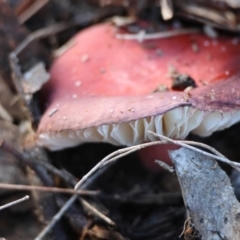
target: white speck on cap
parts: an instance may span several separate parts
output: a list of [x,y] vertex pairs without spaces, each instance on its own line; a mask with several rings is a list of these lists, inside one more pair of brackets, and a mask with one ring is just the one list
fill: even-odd
[[76,81],[75,84],[76,87],[79,87],[81,85],[81,81]]

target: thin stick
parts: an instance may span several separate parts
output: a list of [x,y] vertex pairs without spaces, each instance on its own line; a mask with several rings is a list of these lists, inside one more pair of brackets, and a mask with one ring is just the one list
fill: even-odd
[[86,201],[84,199],[80,199],[83,206],[87,208],[87,209],[93,213],[101,219],[103,219],[107,224],[113,228],[116,228],[116,224],[109,218],[103,214],[99,211]]
[[225,156],[218,151],[212,147],[206,144],[200,142],[188,141],[182,141],[181,139],[181,142],[189,145],[193,145],[205,148],[206,149],[207,149],[212,152],[218,156],[225,158],[226,158]]
[[78,195],[73,195],[65,204],[54,217],[53,217],[51,221],[43,230],[34,240],[42,240],[43,238],[54,226],[61,218],[62,216],[75,201],[77,199]]
[[26,196],[22,198],[17,200],[4,205],[0,206],[0,211],[4,209],[12,206],[22,202],[30,198],[29,197],[27,194]]
[[25,11],[20,13],[18,17],[19,21],[21,24],[28,20],[31,16],[32,16],[49,2],[49,0],[36,0],[38,1],[33,1],[33,2]]
[[[60,170],[52,165],[45,161],[41,161],[29,160],[29,156],[28,158],[23,154],[16,149],[12,147],[5,142],[1,140],[0,141],[0,149],[1,147],[5,150],[12,154],[21,162],[27,165],[34,170],[38,175],[38,171],[36,171],[36,166],[41,165],[49,171],[60,177],[66,182],[72,185],[75,185],[76,178],[68,172],[65,170]],[[39,176],[40,178],[42,177],[40,176]]]
[[[157,141],[149,143],[140,144],[136,146],[133,146],[118,150],[110,154],[103,159],[96,165],[85,175],[82,178],[75,186],[74,189],[78,189],[93,173],[103,166],[107,165],[108,164],[113,161],[115,161],[121,157],[122,157],[128,154],[146,147],[154,145],[163,144],[167,142],[170,142],[180,146],[185,147],[198,152],[215,159],[226,163],[230,165],[240,171],[240,163],[235,162],[231,161],[225,157],[219,152],[215,149],[205,144],[191,141],[179,141],[173,140],[162,135],[149,131],[149,133],[150,133],[164,141]],[[189,144],[203,147],[211,151],[217,155],[215,155],[211,154],[197,148],[187,145]]]
[[[51,221],[34,240],[42,240],[43,238],[54,226],[61,218],[64,213],[68,210],[73,203],[77,200],[78,196],[78,195],[75,194],[69,199],[59,211],[52,219]],[[81,185],[81,189],[86,189],[96,177],[100,174],[104,173],[107,168],[103,168],[98,171],[99,174],[95,174],[90,180],[90,178],[86,179],[86,181]]]
[[[79,188],[84,186],[86,181],[88,180],[90,176],[94,174],[100,168],[104,166],[113,161],[115,161],[121,157],[126,155],[130,153],[146,147],[159,144],[163,144],[167,142],[171,142],[178,145],[185,147],[198,152],[207,156],[209,156],[220,161],[227,163],[233,167],[240,171],[240,164],[236,162],[233,162],[224,157],[223,155],[213,148],[205,144],[189,141],[176,141],[158,134],[149,131],[149,133],[165,141],[157,141],[149,143],[146,143],[135,146],[129,147],[122,149],[116,151],[110,154],[103,159],[96,165],[75,185],[74,189],[79,189]],[[54,217],[52,221],[44,230],[35,240],[41,240],[44,235],[50,230],[61,217],[64,213],[71,205],[77,198],[77,195],[73,195],[67,202],[63,207]],[[197,148],[187,145],[188,144],[195,145],[203,147],[211,151],[217,155],[215,155],[211,154],[203,151]]]
[[141,149],[141,148],[164,143],[161,141],[155,141],[157,142],[146,143],[135,146],[133,146],[118,150],[110,154],[104,158],[90,170],[87,174],[83,176],[81,180],[75,185],[74,189],[79,189],[84,182],[94,173],[100,168],[110,163],[111,162],[116,160],[123,156],[124,156],[130,153]]
[[21,185],[2,183],[0,183],[0,188],[3,189],[8,189],[22,191],[29,190],[33,190],[45,192],[52,192],[70,194],[87,195],[98,195],[99,193],[99,191],[98,191],[78,190],[61,188],[53,187],[37,186]]
[[[67,173],[68,174],[67,178],[61,171],[57,169],[53,166],[45,162],[32,162],[29,164],[41,164],[49,170],[50,170],[61,177],[66,181],[73,185],[77,183],[75,179],[71,174]],[[64,204],[67,204],[66,208],[62,211],[58,213],[57,214],[52,220],[50,225],[49,225],[42,231],[38,237],[40,236],[41,238],[46,235],[61,217],[61,214],[65,214],[63,213],[71,206],[71,202],[76,200],[70,199]],[[44,188],[48,191],[52,190],[56,192],[62,192],[62,190],[66,193],[68,192],[73,194],[78,193],[82,194],[81,193],[89,195],[95,195],[99,193],[100,192],[88,191],[84,191],[82,190],[80,191],[72,189],[61,189],[57,188],[49,187],[41,187],[41,191]],[[113,227],[116,225],[113,221],[102,214],[99,211],[89,204],[87,206],[85,203],[85,207],[87,208],[96,215],[108,224]],[[0,141],[0,146],[4,147],[4,148],[12,153],[22,161],[24,162],[28,162],[21,153],[18,152],[14,149],[13,149],[2,141]],[[97,176],[98,175],[105,171],[105,169],[100,170],[102,171],[98,171],[98,174],[95,174],[94,177],[88,179],[82,186],[83,189],[87,187]],[[27,190],[40,190],[39,186],[37,188],[33,186],[22,186],[19,188],[24,187],[26,191]],[[13,185],[9,188],[13,190],[13,187],[18,190],[19,186],[20,185]],[[0,183],[0,187],[1,189],[1,185]],[[90,208],[89,206],[91,206],[91,210]]]
[[22,41],[12,53],[10,53],[10,59],[15,59],[17,55],[21,52],[32,42],[38,39],[43,38],[50,36],[69,28],[70,27],[74,25],[74,23],[72,22],[64,22],[60,23],[54,24],[48,27],[38,30],[35,31],[28,35],[28,37]]
[[123,148],[115,151],[107,156],[103,159],[100,161],[103,162],[107,160],[111,159],[115,156],[119,156],[119,154],[125,153],[134,150],[136,151],[149,146],[161,144],[163,142],[161,141],[157,141],[153,142],[145,143],[133,146]]
[[155,164],[156,163],[162,168],[170,172],[171,173],[175,173],[175,172],[174,168],[170,166],[164,162],[159,160],[155,160]]
[[[68,210],[73,203],[77,200],[78,196],[78,195],[75,194],[69,199],[59,211],[52,219],[51,221],[34,240],[42,240],[43,238],[54,226],[61,218],[64,213]],[[114,226],[117,225],[109,219],[106,220],[110,223]],[[83,186],[85,189],[87,186],[88,185]],[[99,216],[99,214],[98,213],[98,216],[101,217],[103,216]],[[87,207],[90,207],[88,206],[84,205]],[[103,219],[105,220],[107,219],[106,218]]]
[[[230,160],[225,157],[215,149],[205,144],[189,141],[179,141],[173,140],[162,135],[149,131],[149,133],[150,133],[164,141],[157,141],[149,143],[140,144],[136,146],[129,147],[115,151],[103,159],[93,168],[85,175],[83,177],[75,186],[74,189],[78,189],[93,173],[103,166],[107,165],[107,164],[120,158],[128,154],[146,147],[159,144],[163,144],[167,142],[170,142],[180,146],[185,147],[198,152],[205,155],[226,163],[233,167],[239,171],[240,171],[240,163],[235,162]],[[211,154],[197,148],[187,145],[188,144],[195,145],[203,147],[211,151],[217,155],[215,155]]]
[[178,236],[180,239],[185,232],[187,225],[187,224],[191,219],[191,217],[190,217],[186,219],[184,223],[183,229],[182,233]]
[[[155,136],[160,138],[161,139],[172,143],[189,149],[200,153],[204,155],[215,159],[228,164],[237,170],[240,171],[240,163],[236,162],[230,160],[225,157],[216,150],[207,145],[203,144],[195,143],[191,141],[190,142],[186,141],[177,140],[173,140],[160,134],[157,134],[153,132],[150,131],[148,132]],[[213,154],[209,153],[194,147],[188,145],[188,144],[201,146],[206,148],[211,151],[212,151],[213,149],[214,153],[218,153],[218,155],[217,156]],[[221,155],[220,157],[219,154]]]
[[200,32],[198,31],[200,30],[195,28],[192,28],[188,29],[180,29],[168,31],[153,33],[147,33],[144,31],[140,31],[139,33],[135,34],[116,34],[116,38],[120,39],[129,40],[137,40],[140,42],[147,40],[152,40],[156,39],[169,38],[174,36],[187,34]]
[[75,26],[80,25],[85,26],[85,27],[91,23],[100,21],[101,19],[105,18],[108,14],[108,12],[104,12],[97,14],[97,16],[93,16],[89,15],[89,16],[83,18],[79,17],[77,17],[70,21],[57,23],[52,25],[35,31],[29,34],[17,47],[14,51],[9,54],[10,61],[15,61],[19,53],[20,53],[32,42],[36,40],[51,36]]
[[[227,163],[233,167],[240,171],[240,164],[236,162],[233,162],[224,157],[223,155],[213,148],[205,144],[188,141],[176,141],[158,134],[149,131],[149,134],[150,133],[157,137],[164,140],[160,141],[157,141],[149,143],[140,144],[136,146],[133,146],[118,150],[110,154],[103,159],[96,165],[85,175],[83,177],[75,186],[74,189],[76,190],[80,188],[84,188],[87,187],[87,182],[92,175],[102,167],[114,161],[115,161],[121,157],[133,152],[149,146],[167,143],[167,142],[171,142],[178,145],[188,148],[201,153],[207,156],[209,156],[220,161]],[[54,217],[51,222],[39,235],[35,240],[40,240],[45,236],[47,232],[51,230],[51,229],[61,217],[64,213],[71,205],[77,198],[77,195],[74,195],[68,200],[62,208]],[[203,147],[215,153],[216,155],[211,154],[203,151],[194,147],[187,145],[188,144],[195,145]]]
[[[75,201],[77,200],[78,196],[79,195],[73,195],[64,205],[59,211],[52,219],[51,221],[34,240],[42,240],[43,238],[52,228],[61,218],[62,216]],[[88,178],[83,182],[81,184],[81,189],[86,189],[91,183],[90,178]],[[101,174],[108,168],[101,168],[103,169],[99,169],[98,173]],[[92,177],[93,179],[93,180],[99,175],[97,174],[96,174]],[[116,154],[115,152],[109,155],[111,155],[111,156]],[[124,149],[120,149],[120,152],[123,152]],[[130,148],[132,148],[131,146]],[[103,220],[105,220],[104,218]]]

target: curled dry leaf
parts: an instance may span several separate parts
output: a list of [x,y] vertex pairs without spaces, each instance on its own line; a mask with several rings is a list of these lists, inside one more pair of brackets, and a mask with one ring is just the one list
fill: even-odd
[[199,232],[201,236],[201,239],[229,239],[236,240],[240,238],[240,231],[239,212],[240,204],[235,197],[234,192],[227,174],[216,164],[214,160],[210,158],[188,149],[182,148],[181,149],[169,152],[174,163],[177,175],[180,183],[185,204],[190,218],[194,226]]

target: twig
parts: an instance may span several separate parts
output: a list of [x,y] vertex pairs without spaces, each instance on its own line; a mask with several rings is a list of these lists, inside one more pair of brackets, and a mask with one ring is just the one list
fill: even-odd
[[[185,141],[173,140],[162,135],[149,131],[149,133],[150,133],[157,137],[161,139],[163,141],[157,141],[149,143],[140,144],[135,146],[133,146],[118,150],[110,154],[103,159],[96,165],[85,175],[82,178],[75,186],[74,188],[77,189],[94,173],[100,168],[128,154],[146,147],[154,145],[163,144],[170,142],[180,146],[185,147],[198,152],[204,155],[211,157],[215,159],[226,163],[240,171],[240,163],[235,162],[230,160],[225,157],[215,149],[205,144],[191,141]],[[193,145],[195,145],[203,147],[211,151],[217,155],[215,155],[209,153],[194,147],[188,145],[188,144]]]
[[28,37],[23,40],[17,47],[14,51],[9,54],[10,62],[15,62],[16,59],[19,54],[20,53],[32,42],[36,40],[45,38],[51,36],[75,26],[80,25],[87,27],[86,26],[96,21],[96,22],[99,21],[105,17],[109,15],[109,13],[107,12],[100,12],[95,16],[89,15],[88,17],[84,16],[84,18],[78,17],[77,17],[70,21],[57,23],[52,25],[35,31],[29,34]]
[[133,146],[121,149],[114,152],[110,154],[103,159],[96,165],[85,175],[82,178],[75,186],[74,189],[79,189],[84,182],[93,174],[100,168],[124,156],[141,149],[146,147],[154,145],[162,144],[165,142],[161,141],[155,141],[157,142],[146,143],[135,146]]
[[28,160],[33,157],[31,156],[26,157],[24,154],[23,154],[2,140],[0,140],[0,148],[2,148],[12,154],[22,163],[27,165],[34,170],[35,170],[33,166],[35,165],[39,165],[43,166],[47,170],[52,173],[58,176],[70,185],[75,185],[76,179],[74,176],[64,169],[62,170],[60,170],[52,165],[46,161],[36,161],[35,159],[32,161]]
[[[73,195],[64,205],[54,217],[53,217],[51,221],[34,240],[42,240],[43,238],[54,226],[61,218],[64,213],[68,210],[73,203],[77,200],[78,196],[79,195]],[[98,171],[98,174],[96,174],[90,178],[86,179],[86,181],[80,185],[78,189],[86,189],[99,175],[104,173],[105,172],[107,168],[106,167],[99,170],[101,171]]]
[[0,206],[0,211],[4,209],[12,206],[22,202],[30,198],[29,197],[27,194],[26,196],[22,198],[17,200],[4,205]]
[[19,14],[18,18],[20,23],[22,24],[23,23],[26,21],[38,11],[43,7],[50,1],[48,0],[36,0],[38,1],[33,1],[33,3],[24,11],[20,13]]
[[[27,156],[20,152],[16,149],[5,142],[1,140],[0,141],[0,148],[2,148],[15,156],[21,163],[25,164],[35,171],[39,177],[45,184],[49,186],[49,184],[45,183],[50,181],[46,181],[46,177],[45,176],[41,176],[43,175],[39,169],[39,165],[45,168],[45,169],[58,176],[62,179],[67,183],[71,185],[75,185],[76,179],[74,176],[67,171],[65,170],[60,170],[47,162],[48,161],[37,161],[35,160],[36,158],[32,156]],[[34,158],[34,160],[28,160],[32,158]],[[31,151],[32,153],[34,152],[32,151]]]
[[[81,188],[82,189],[86,188],[88,184],[90,184],[93,180],[88,183],[90,177],[94,178],[96,172],[102,167],[128,154],[146,147],[154,145],[163,144],[170,142],[193,150],[221,161],[227,163],[238,170],[240,170],[240,164],[236,162],[231,161],[226,158],[216,150],[205,144],[197,143],[189,141],[176,141],[158,134],[148,131],[150,133],[159,138],[164,139],[161,141],[157,141],[149,143],[140,144],[136,146],[133,146],[118,150],[110,154],[103,159],[96,165],[85,175],[82,178],[75,186],[74,189],[76,190]],[[35,240],[41,240],[46,234],[52,228],[65,212],[77,198],[76,194],[69,199],[58,213],[54,217],[51,222],[40,234]],[[199,146],[204,147],[218,155],[218,156],[205,152],[201,150],[188,145],[186,144],[190,144]],[[101,172],[101,175],[105,170],[104,168]]]
[[[202,143],[198,143],[190,141],[173,140],[160,134],[157,134],[153,132],[149,131],[148,132],[155,136],[160,138],[161,139],[175,144],[200,153],[204,155],[215,159],[228,164],[237,170],[240,171],[240,163],[232,161],[228,159],[221,154],[215,149],[207,145]],[[202,150],[188,145],[197,145],[206,148],[211,151],[213,151],[213,152],[218,155],[215,155]]]
[[57,176],[58,176],[68,184],[71,185],[69,186],[75,185],[76,179],[75,177],[66,170],[65,169],[61,169],[61,170],[57,168],[49,163],[44,161],[33,161],[31,162],[38,165],[42,165],[45,168],[50,172]]
[[168,31],[153,33],[147,33],[144,31],[140,31],[139,33],[135,34],[116,34],[116,38],[120,39],[129,40],[137,40],[140,42],[147,40],[152,40],[157,39],[168,38],[180,35],[195,33],[199,33],[199,29],[193,28],[189,28],[191,29],[180,29]]
[[174,173],[175,172],[174,168],[170,166],[164,162],[159,160],[155,160],[155,164],[156,163],[161,167],[166,170],[170,172],[170,173]]
[[52,219],[51,221],[43,230],[34,240],[42,240],[45,235],[51,230],[56,223],[60,220],[62,216],[75,201],[77,199],[78,195],[73,195],[65,204],[60,210]]
[[183,234],[184,234],[187,227],[188,222],[191,220],[191,217],[189,217],[185,220],[182,233],[177,237],[181,238]]
[[62,31],[74,25],[74,22],[64,22],[60,23],[54,24],[48,27],[38,30],[35,31],[28,35],[28,37],[21,42],[18,46],[9,56],[11,60],[15,59],[19,53],[20,53],[32,42],[41,38],[44,38]]
[[218,156],[225,158],[225,156],[218,151],[212,147],[206,144],[200,142],[188,141],[183,140],[183,142],[181,139],[181,142],[185,144],[198,146],[206,149],[212,152]]
[[[86,201],[81,198],[79,198],[80,203],[88,210],[104,221],[113,228],[116,227],[116,224],[110,219],[103,214],[97,209]],[[85,189],[101,174],[106,170],[101,168],[99,172],[98,170],[98,174],[95,174],[94,177],[88,179],[82,187],[84,189]],[[70,183],[70,185],[75,185],[77,182],[75,178],[72,174],[65,170],[64,171],[64,175],[67,175],[67,177]],[[56,174],[58,174],[58,173],[54,171],[59,171],[59,170],[52,166],[54,170],[53,172]],[[47,169],[51,167],[51,166],[52,165],[48,164],[46,165]],[[93,192],[94,194],[94,191],[88,191],[80,190],[83,192]],[[100,192],[96,191],[96,195]],[[61,174],[60,177],[63,177]],[[64,178],[63,178],[64,180],[66,179]],[[77,190],[72,190],[75,191]],[[94,195],[93,193],[92,195]],[[45,164],[44,165],[45,167]]]
[[3,141],[0,146],[2,148],[10,153],[14,156],[15,156],[17,160],[18,160],[22,163],[26,165],[32,169],[42,181],[45,185],[50,186],[54,185],[52,180],[46,172],[44,168],[40,165],[34,164],[36,163],[31,162],[27,159],[26,158],[23,154],[13,147],[9,145],[5,142]]
[[7,189],[23,191],[28,190],[33,190],[45,192],[52,192],[70,194],[87,195],[98,195],[99,193],[99,191],[98,191],[78,190],[61,188],[52,187],[38,186],[21,185],[2,183],[0,183],[0,189]]
[[115,228],[116,228],[116,224],[109,218],[103,214],[91,205],[86,201],[83,199],[81,199],[81,202],[83,206],[87,208],[87,209],[93,213],[101,219],[103,219],[110,227]]
[[[53,228],[56,223],[60,220],[63,215],[77,199],[78,197],[78,195],[73,195],[64,205],[59,211],[52,219],[51,221],[34,240],[42,240],[45,235]],[[97,211],[99,217],[102,218],[104,217],[104,220],[107,220],[112,226],[116,226],[117,225],[108,218],[105,217],[107,216],[103,216],[99,215],[99,211]],[[94,213],[96,213],[96,211],[93,207],[92,209],[94,209]],[[87,207],[90,207],[88,206],[84,205]]]

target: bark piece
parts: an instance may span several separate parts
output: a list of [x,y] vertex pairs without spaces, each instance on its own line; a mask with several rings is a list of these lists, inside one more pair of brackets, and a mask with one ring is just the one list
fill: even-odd
[[218,240],[218,239],[231,240],[240,239],[240,204],[235,197],[234,192],[229,179],[225,172],[217,165],[215,167],[215,160],[206,157],[196,152],[183,148],[169,152],[170,156],[174,163],[176,168],[176,172],[180,183],[185,204],[195,228],[199,231],[203,240],[207,240],[211,239]]

